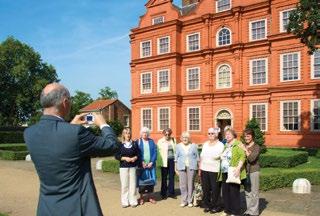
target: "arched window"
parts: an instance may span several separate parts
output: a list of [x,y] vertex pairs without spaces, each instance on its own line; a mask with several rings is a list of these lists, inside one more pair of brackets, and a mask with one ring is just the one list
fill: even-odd
[[230,45],[231,43],[231,31],[227,28],[223,28],[218,32],[217,39],[217,46],[221,46]]
[[225,64],[218,67],[217,76],[217,88],[230,88],[231,86],[231,67],[228,65]]

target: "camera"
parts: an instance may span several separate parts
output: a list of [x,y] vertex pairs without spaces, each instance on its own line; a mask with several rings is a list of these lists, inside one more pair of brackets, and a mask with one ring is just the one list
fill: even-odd
[[90,113],[89,114],[85,116],[85,119],[88,124],[93,124],[94,120],[94,116]]

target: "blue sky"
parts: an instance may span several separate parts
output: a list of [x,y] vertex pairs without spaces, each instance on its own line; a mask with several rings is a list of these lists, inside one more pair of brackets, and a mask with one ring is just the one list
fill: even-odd
[[[80,90],[91,94],[92,98],[96,98],[100,89],[106,86],[108,86],[117,91],[120,99],[130,107],[131,88],[130,79],[130,54],[129,33],[130,29],[137,26],[140,16],[145,13],[145,4],[147,0],[41,0],[0,0],[0,41],[5,40],[8,36],[12,36],[33,47],[42,57],[45,62],[53,65],[56,69],[62,84],[69,88],[72,94],[76,90]],[[175,0],[175,4],[179,4],[180,0]]]

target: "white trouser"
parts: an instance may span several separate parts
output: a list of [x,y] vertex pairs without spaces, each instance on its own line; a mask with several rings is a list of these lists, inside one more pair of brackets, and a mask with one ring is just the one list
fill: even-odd
[[120,172],[121,190],[121,204],[125,206],[130,205],[137,205],[136,186],[137,179],[136,178],[136,167],[133,167],[129,168],[120,168]]

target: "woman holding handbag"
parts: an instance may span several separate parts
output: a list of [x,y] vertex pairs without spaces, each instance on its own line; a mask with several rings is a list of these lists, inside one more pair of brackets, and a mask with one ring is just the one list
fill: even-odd
[[220,211],[220,209],[218,205],[218,201],[221,189],[221,185],[218,180],[218,177],[220,169],[220,161],[221,155],[224,150],[224,143],[220,142],[218,138],[220,130],[220,128],[208,128],[208,140],[203,145],[200,157],[199,175],[201,178],[201,182],[203,193],[203,201],[202,205],[204,208],[204,213],[209,212],[213,214]]
[[246,172],[244,166],[245,160],[246,158],[244,150],[240,146],[242,143],[236,139],[237,135],[233,129],[229,128],[225,131],[225,137],[227,142],[225,146],[224,150],[221,156],[221,166],[222,188],[222,194],[224,205],[224,211],[225,215],[241,215],[240,200],[240,188],[241,180],[246,179]]
[[156,169],[157,151],[157,147],[152,139],[149,138],[149,134],[150,132],[148,128],[144,127],[141,130],[141,138],[137,140],[140,151],[139,165],[138,174],[138,182],[140,197],[139,202],[140,206],[144,204],[144,199],[146,196],[150,203],[155,204],[156,202],[154,198],[150,195],[154,192],[154,187],[156,183]]

